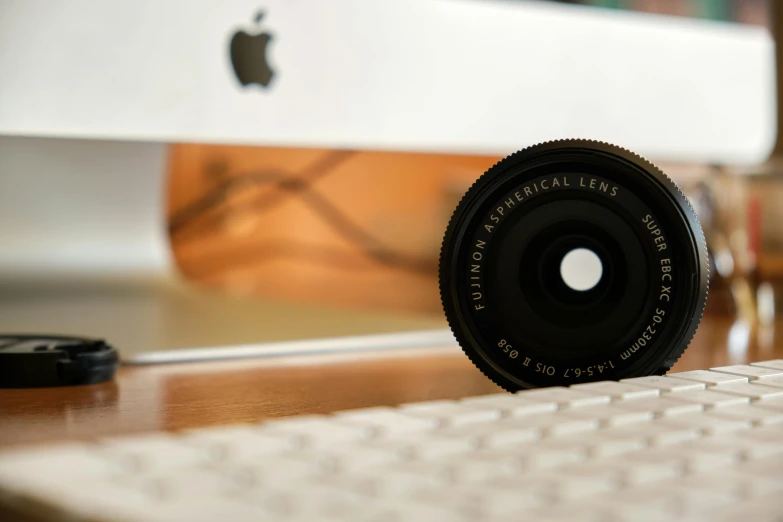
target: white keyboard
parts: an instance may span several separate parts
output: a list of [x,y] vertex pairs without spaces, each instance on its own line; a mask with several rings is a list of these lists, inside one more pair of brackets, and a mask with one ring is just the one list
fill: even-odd
[[783,520],[783,359],[765,362],[658,376],[467,398],[460,401],[443,401],[374,408],[175,433],[157,433],[60,446],[18,449],[0,453],[0,503],[41,520],[123,522],[360,521],[364,522],[519,521],[669,521],[674,520],[762,522]]

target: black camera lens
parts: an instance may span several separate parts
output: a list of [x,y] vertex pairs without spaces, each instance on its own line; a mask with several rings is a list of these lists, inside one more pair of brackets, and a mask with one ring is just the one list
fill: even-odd
[[703,234],[693,209],[679,188],[659,169],[641,157],[613,145],[583,140],[564,140],[536,145],[513,154],[490,168],[466,193],[448,225],[440,257],[440,288],[445,313],[457,340],[476,366],[506,390],[663,374],[676,362],[692,339],[704,310],[708,288],[707,252]]

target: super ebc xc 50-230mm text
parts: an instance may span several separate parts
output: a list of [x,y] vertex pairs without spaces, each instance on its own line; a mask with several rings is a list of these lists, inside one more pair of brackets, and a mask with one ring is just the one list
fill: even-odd
[[[493,166],[471,187],[457,207],[446,232],[440,258],[440,290],[446,317],[460,345],[477,367],[506,390],[624,378],[665,373],[683,353],[699,325],[708,291],[708,259],[703,233],[693,209],[679,188],[659,169],[641,157],[613,145],[583,140],[565,140],[535,145],[511,155]],[[600,266],[600,275],[590,288],[569,286],[563,275],[564,259],[572,252],[587,252]]]

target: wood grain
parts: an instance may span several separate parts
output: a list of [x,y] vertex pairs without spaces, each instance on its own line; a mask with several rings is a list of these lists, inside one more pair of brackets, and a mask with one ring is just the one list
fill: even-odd
[[[114,382],[88,386],[64,388],[0,390],[0,446],[70,440],[160,430],[175,430],[238,422],[253,422],[266,418],[417,401],[459,397],[496,392],[498,388],[473,367],[456,346],[344,356],[295,357],[275,360],[252,360],[122,368]],[[724,317],[707,316],[691,346],[673,370],[680,371],[783,357],[782,322],[765,328],[748,326]]]

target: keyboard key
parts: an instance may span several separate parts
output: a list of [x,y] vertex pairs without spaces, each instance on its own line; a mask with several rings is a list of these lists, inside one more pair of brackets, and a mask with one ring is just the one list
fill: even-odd
[[762,380],[755,381],[755,383],[762,384],[765,386],[769,386],[779,388],[783,388],[783,376],[778,376],[776,377],[767,377]]
[[712,416],[704,415],[686,416],[684,415],[660,420],[657,424],[659,425],[672,426],[697,429],[701,433],[705,435],[711,435],[723,433],[728,433],[744,429],[748,429],[752,426],[751,422],[744,420],[733,420]]
[[781,512],[780,496],[783,491],[783,478],[779,473],[775,473],[768,475],[763,475],[753,471],[744,472],[742,468],[737,469],[737,476],[746,478],[742,483],[746,498],[747,497],[756,501],[761,497],[769,495],[777,495],[778,507],[777,515],[779,516]]
[[700,451],[729,456],[737,462],[744,461],[748,456],[746,449],[743,444],[736,444],[732,445],[730,441],[736,438],[734,436],[735,432],[730,432],[717,435],[700,437],[699,439],[685,442],[675,447],[687,447],[694,446],[698,447]]
[[66,477],[70,477],[74,480],[93,478],[101,479],[121,473],[130,471],[132,468],[114,459],[108,458],[96,449],[95,445],[74,443],[50,447],[32,448],[0,453],[0,482],[9,484],[29,476],[34,482],[37,477],[48,477],[53,480],[61,480]]
[[524,429],[537,429],[541,435],[541,437],[560,436],[589,431],[598,429],[600,423],[598,419],[592,418],[580,418],[576,416],[571,416],[561,413],[554,413],[552,414],[545,414],[533,415],[517,418],[506,419],[500,424],[504,427]]
[[361,517],[354,519],[363,522],[472,522],[468,513],[461,513],[456,509],[451,509],[446,506],[429,503],[417,502],[410,501],[405,503],[397,503],[388,507],[384,507],[383,510],[363,512]]
[[703,439],[687,442],[676,446],[672,446],[666,449],[670,454],[679,456],[685,464],[687,474],[697,474],[716,469],[732,467],[741,461],[741,456],[740,452],[727,450],[724,446],[711,444]]
[[647,446],[647,441],[643,434],[636,432],[615,433],[610,430],[576,434],[568,438],[556,439],[566,444],[571,444],[576,447],[582,447],[587,454],[592,458],[596,458],[613,456],[633,451],[641,450]]
[[753,402],[753,405],[759,407],[759,408],[770,409],[780,412],[783,412],[783,398],[779,397],[773,397],[762,400]]
[[750,398],[734,395],[721,393],[708,389],[706,390],[692,391],[664,394],[665,397],[675,401],[682,401],[702,405],[706,410],[740,404],[746,404],[750,402]]
[[779,424],[775,424],[738,433],[738,435],[748,439],[758,440],[760,442],[766,442],[773,443],[780,446],[783,450],[783,425]]
[[749,520],[756,521],[762,521],[776,522],[780,520],[780,516],[782,511],[780,497],[773,492],[764,497],[757,497],[742,503],[738,503],[726,510],[715,510],[713,519],[717,522],[740,522]]
[[712,386],[730,383],[739,383],[748,381],[747,377],[729,374],[721,372],[716,372],[704,370],[696,370],[690,371],[666,374],[668,377],[693,381],[705,383],[707,385]]
[[619,382],[631,384],[638,386],[644,386],[656,389],[662,392],[673,392],[693,390],[704,389],[706,385],[701,382],[691,381],[668,376],[647,376],[635,378],[624,379]]
[[619,408],[614,405],[601,405],[582,408],[569,409],[561,413],[569,417],[584,419],[597,419],[601,427],[618,426],[640,422],[647,422],[653,419],[653,412],[644,410],[638,411],[631,409],[627,409]]
[[185,467],[191,467],[211,464],[215,459],[215,454],[202,448],[184,444],[180,438],[172,435],[164,434],[156,434],[152,435],[142,435],[133,437],[107,438],[100,441],[96,450],[109,458],[120,459],[136,471],[150,473]]
[[535,488],[526,489],[498,487],[486,488],[478,491],[467,487],[461,487],[437,490],[428,490],[416,492],[413,496],[417,501],[431,503],[435,505],[448,505],[457,507],[460,511],[469,516],[470,520],[479,520],[483,517],[496,517],[511,516],[518,514],[520,510],[530,509],[542,505],[542,488],[540,484]]
[[750,380],[754,380],[763,379],[771,377],[783,377],[783,370],[760,367],[761,366],[743,365],[734,365],[730,366],[711,368],[711,371],[746,377]]
[[733,383],[711,388],[711,391],[719,393],[726,393],[750,398],[753,402],[754,401],[779,397],[783,397],[783,388],[778,388],[771,386],[764,385],[765,380],[761,380],[748,383]]
[[390,438],[412,434],[428,432],[437,429],[441,424],[440,420],[434,417],[405,415],[395,409],[386,407],[341,411],[332,417],[337,423],[362,427],[368,430],[372,438]]
[[370,438],[389,438],[412,435],[419,433],[425,433],[437,429],[441,424],[437,418],[421,417],[415,417],[403,414],[393,408],[379,407],[381,408],[367,408],[335,413],[332,417],[335,422],[365,428],[369,433]]
[[783,470],[783,454],[774,457],[746,462],[739,469],[744,473],[752,473],[760,475],[766,475],[779,476],[783,477],[780,470]]
[[459,403],[479,408],[486,408],[499,410],[503,416],[521,416],[539,413],[547,413],[557,410],[557,404],[554,402],[539,402],[526,400],[517,395],[507,393],[473,397],[461,400]]
[[562,387],[551,387],[542,389],[528,390],[524,390],[516,393],[523,399],[537,402],[552,403],[556,404],[560,408],[572,408],[603,404],[608,404],[611,400],[611,396],[604,394],[592,394],[578,391]]
[[329,416],[315,415],[282,419],[273,421],[265,421],[256,427],[263,435],[294,439],[299,446],[308,448],[317,447],[330,447],[336,444],[348,444],[366,440],[372,436],[371,431],[363,427],[345,424],[335,423]]
[[495,408],[485,409],[449,401],[436,401],[435,402],[408,404],[400,405],[399,410],[401,414],[418,418],[433,419],[437,419],[440,427],[449,426],[458,426],[466,424],[489,422],[496,421],[502,417],[501,411]]
[[152,476],[145,474],[126,475],[116,478],[113,482],[143,491],[164,502],[171,502],[190,498],[194,496],[213,495],[217,494],[221,496],[233,494],[247,488],[251,483],[247,481],[235,480],[236,475],[229,473],[219,473],[207,468],[199,469],[191,469],[185,474],[170,471],[166,473]]
[[[722,434],[709,438],[710,444],[725,444],[727,451],[736,451],[746,460],[764,459],[783,454],[783,440],[779,434],[775,435],[771,437],[767,434],[756,436],[755,432],[762,428],[758,428],[726,434]],[[766,436],[767,440],[763,440]]]
[[609,381],[596,382],[573,385],[570,389],[582,392],[601,395],[609,395],[614,400],[624,400],[658,396],[661,393],[657,390],[649,387],[639,386],[629,383],[625,383]]
[[667,522],[680,519],[679,514],[676,510],[677,507],[670,495],[652,495],[646,492],[653,490],[654,485],[645,484],[644,487],[638,487],[629,491],[625,491],[621,494],[609,494],[594,500],[590,505],[590,509],[601,510],[604,514],[603,520],[609,521],[638,522]]
[[614,469],[595,469],[588,466],[578,464],[554,470],[547,470],[534,476],[523,475],[503,480],[517,490],[533,490],[537,492],[538,496],[557,503],[586,498],[616,490],[620,484],[620,478]]
[[536,426],[526,426],[522,424],[511,425],[498,423],[478,424],[447,428],[438,432],[439,436],[452,437],[470,439],[476,449],[484,449],[501,448],[505,446],[527,443],[539,438],[542,431]]
[[552,468],[580,462],[586,459],[587,453],[582,445],[556,439],[550,439],[541,441],[534,446],[530,445],[521,446],[512,454],[515,461],[521,468],[529,470]]
[[[333,486],[331,482],[320,480],[316,482],[310,481],[300,484],[302,490],[292,512],[296,520],[319,520],[323,519],[335,521],[342,520],[353,513],[365,511],[373,505],[371,501],[355,491]],[[291,520],[290,514],[286,519]]]
[[444,463],[444,471],[448,474],[448,478],[450,483],[474,486],[479,489],[478,483],[485,483],[496,479],[500,479],[520,475],[520,467],[518,463],[512,460],[494,460],[465,458],[459,461],[452,461]]
[[450,400],[437,400],[421,402],[405,403],[399,405],[394,409],[401,412],[406,410],[423,412],[440,411],[451,408],[460,404],[456,401]]
[[558,502],[563,502],[591,497],[597,495],[614,491],[618,489],[620,482],[614,470],[594,469],[579,465],[565,468],[556,472],[549,472],[553,485],[553,498]]
[[732,473],[706,473],[704,474],[690,474],[680,479],[670,482],[671,487],[680,487],[686,490],[708,491],[721,496],[732,502],[736,502],[747,497],[745,488],[742,479]]
[[751,366],[756,366],[765,368],[769,368],[777,370],[783,370],[783,359],[775,359],[777,360],[772,360],[753,363],[750,363]]
[[587,452],[583,444],[573,440],[549,439],[540,441],[534,445],[524,445],[513,448],[504,448],[500,450],[472,453],[467,459],[473,460],[491,462],[495,465],[502,466],[510,463],[518,470],[532,471],[559,467],[584,461],[587,457]]
[[[773,409],[758,407],[754,405],[743,404],[739,405],[729,406],[712,410],[705,415],[750,422],[755,425],[761,425],[778,424],[783,423],[783,411],[777,411]],[[757,405],[762,403],[753,403]]]
[[[578,502],[570,503],[550,504],[542,508],[525,511],[516,515],[502,519],[503,522],[518,522],[521,520],[528,520],[538,522],[606,522],[607,520],[618,521],[624,519],[618,518],[612,518],[605,512],[599,509],[593,509],[594,501],[589,501],[590,508],[586,509],[586,501],[582,500]],[[648,521],[637,521],[640,522],[650,522]]]
[[662,446],[681,443],[687,441],[696,439],[701,436],[701,429],[691,426],[685,426],[673,424],[668,424],[656,421],[651,423],[637,424],[615,428],[610,428],[605,431],[616,437],[638,437],[645,441],[648,445],[655,446]]
[[457,455],[471,452],[476,449],[475,442],[468,438],[438,436],[434,434],[422,434],[410,440],[382,440],[369,442],[363,447],[384,451],[398,455],[403,459],[412,460],[428,460],[450,455]]
[[[352,474],[347,477],[335,475],[328,480],[343,481],[347,478],[357,480],[370,490],[373,498],[383,499],[388,498],[397,499],[406,498],[420,491],[450,487],[453,481],[447,472],[443,467],[435,467],[435,462],[409,461],[400,464],[384,467],[382,473],[378,473],[377,470],[367,470]],[[506,463],[509,468],[512,464]]]
[[292,459],[276,455],[274,456],[266,456],[259,460],[234,463],[216,469],[222,469],[236,481],[268,488],[289,481],[295,481],[307,477],[321,475],[326,471],[320,462],[312,462],[296,458]]
[[593,465],[593,469],[611,470],[616,473],[621,483],[626,487],[674,479],[681,476],[685,470],[685,465],[681,458],[663,453],[659,454],[648,451],[641,451],[624,454],[620,460],[610,460],[606,459]]
[[[369,500],[382,498],[388,493],[382,486],[382,476],[380,476],[376,469],[367,469],[354,472],[341,474],[329,474],[306,479],[303,483],[329,486],[334,489],[348,490],[353,494]],[[388,466],[382,468],[386,470],[398,465],[396,463]]]
[[279,454],[300,449],[302,445],[301,439],[297,437],[286,437],[262,432],[252,425],[241,425],[228,427],[199,429],[181,432],[181,440],[183,444],[203,448],[210,452],[216,460],[226,460],[239,462],[256,459],[263,456]]
[[[154,513],[155,509],[161,504],[157,498],[141,490],[125,487],[112,481],[103,481],[91,482],[89,488],[84,487],[84,482],[74,480],[62,482],[55,488],[48,487],[48,484],[42,484],[43,490],[37,491],[37,497],[45,496],[49,501],[59,506],[60,510],[71,514],[70,520],[105,520],[105,513],[111,513],[114,520],[148,520],[155,522],[164,520],[159,513]],[[56,520],[63,520],[65,517],[57,516]]]
[[678,401],[670,399],[668,394],[664,394],[661,398],[645,399],[640,399],[632,401],[625,401],[615,404],[614,407],[625,410],[645,413],[651,412],[655,418],[679,415],[700,414],[704,408],[700,403]]
[[[669,506],[676,515],[675,519],[708,522],[699,516],[709,511],[734,505],[736,499],[708,490],[687,487],[683,479],[663,484],[657,484],[646,490],[648,494],[660,498],[665,499]],[[630,504],[633,505],[635,497],[628,498]]]
[[751,472],[746,473],[733,471],[729,473],[718,473],[690,476],[677,482],[690,489],[699,489],[713,492],[726,498],[736,505],[738,500],[749,500],[778,491],[779,487],[776,480],[771,480],[763,476],[755,475]]
[[[298,489],[286,490],[280,482],[276,485],[268,485],[258,489],[250,490],[235,496],[235,500],[242,502],[258,510],[262,514],[264,522],[269,519],[274,520],[303,520],[298,515],[306,515],[308,508],[314,504],[310,499],[305,500]],[[188,520],[186,516],[175,520]],[[215,520],[223,520],[218,515]],[[297,484],[302,484],[306,481],[298,481]]]
[[286,457],[286,464],[280,464],[284,467],[294,460],[300,460],[312,465],[318,465],[317,471],[327,473],[344,473],[364,470],[402,461],[409,456],[404,450],[400,451],[397,447],[393,449],[382,446],[368,445],[356,445],[341,451],[332,450],[320,451],[314,450],[297,452]]
[[[762,459],[747,463],[738,467],[735,471],[737,476],[744,477],[747,479],[746,487],[750,490],[747,495],[749,497],[755,497],[773,494],[778,495],[778,499],[783,498],[783,473],[780,472],[783,467],[782,455],[777,455],[779,456],[767,459]],[[779,502],[780,512],[777,514],[783,514],[783,502]]]

